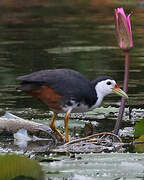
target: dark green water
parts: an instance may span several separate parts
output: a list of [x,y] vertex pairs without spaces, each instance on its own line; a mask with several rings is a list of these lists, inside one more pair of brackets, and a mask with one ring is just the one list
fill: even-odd
[[[144,27],[144,23],[143,19],[144,13],[143,4],[135,1],[127,1],[127,3],[116,1],[106,1],[102,2],[92,1],[82,1],[84,0],[74,1],[65,0],[59,1],[55,0],[47,1],[30,1],[26,3],[22,0],[20,4],[17,0],[13,1],[0,1],[0,100],[1,114],[7,110],[17,112],[20,110],[31,107],[32,108],[44,108],[39,103],[26,95],[17,93],[15,90],[18,84],[15,77],[42,69],[59,68],[71,68],[79,71],[90,79],[94,79],[99,76],[104,75],[109,75],[115,78],[122,88],[124,71],[124,56],[117,46],[114,23],[114,8],[123,6],[127,13],[134,12],[131,18],[135,48],[131,51],[130,68],[129,90],[128,94],[130,98],[129,103],[136,105],[143,106],[144,98],[144,68],[144,45],[143,41]],[[110,96],[106,99],[105,104],[115,104],[119,99],[119,97],[114,96]]]

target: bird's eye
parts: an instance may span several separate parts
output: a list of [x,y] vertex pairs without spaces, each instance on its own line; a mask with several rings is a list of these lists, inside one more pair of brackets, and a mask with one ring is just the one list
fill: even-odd
[[111,85],[111,82],[109,81],[108,80],[107,85]]

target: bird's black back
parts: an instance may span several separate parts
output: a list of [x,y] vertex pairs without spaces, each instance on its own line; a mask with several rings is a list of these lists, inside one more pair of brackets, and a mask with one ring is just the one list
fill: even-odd
[[21,81],[21,87],[18,89],[25,91],[30,91],[35,89],[39,89],[41,86],[45,85],[51,88],[57,93],[61,95],[66,98],[68,98],[70,97],[76,101],[80,102],[82,101],[90,106],[91,106],[96,102],[96,98],[97,99],[95,90],[92,85],[90,81],[80,73],[76,71],[68,69],[57,69],[53,70],[44,70],[36,72],[26,75],[18,77],[19,78],[16,79]]

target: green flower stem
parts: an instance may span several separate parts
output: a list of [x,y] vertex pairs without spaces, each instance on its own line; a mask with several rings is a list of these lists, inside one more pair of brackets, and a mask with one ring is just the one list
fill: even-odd
[[[118,116],[118,118],[115,125],[114,130],[114,134],[115,134],[117,135],[119,131],[120,127],[120,126],[124,112],[126,101],[126,99],[124,98],[121,99],[121,104]],[[125,53],[125,69],[124,80],[124,84],[123,89],[127,94],[128,88],[128,83],[129,69],[129,51],[124,51]]]

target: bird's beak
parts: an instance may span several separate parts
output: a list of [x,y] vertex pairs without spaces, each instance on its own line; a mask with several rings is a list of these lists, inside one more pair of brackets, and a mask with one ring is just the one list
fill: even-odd
[[128,95],[121,89],[120,89],[118,85],[116,84],[113,89],[113,93],[126,98],[128,99]]

